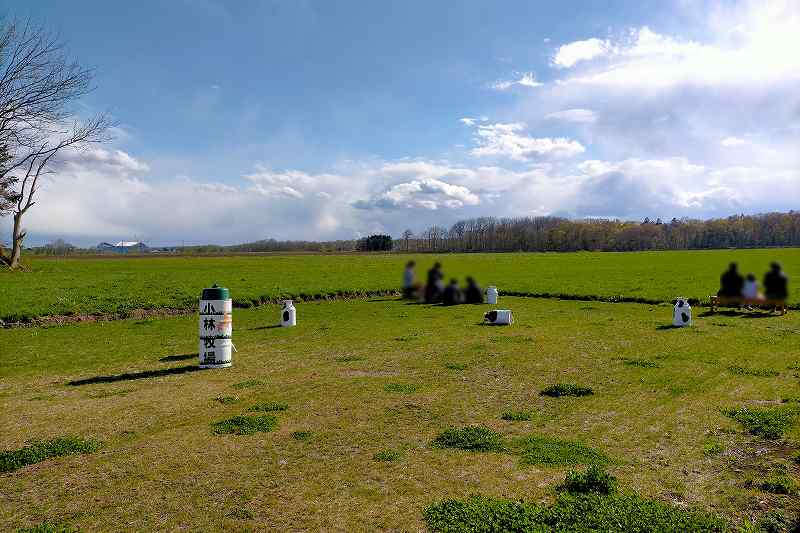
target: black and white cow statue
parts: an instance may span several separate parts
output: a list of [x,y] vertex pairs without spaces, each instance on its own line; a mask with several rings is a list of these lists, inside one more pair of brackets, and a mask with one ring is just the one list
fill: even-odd
[[692,319],[691,308],[687,299],[682,297],[678,297],[674,306],[673,319],[673,327],[682,327],[692,325]]
[[496,325],[511,325],[513,322],[513,318],[511,310],[493,310],[485,313],[484,317],[484,321],[489,324]]

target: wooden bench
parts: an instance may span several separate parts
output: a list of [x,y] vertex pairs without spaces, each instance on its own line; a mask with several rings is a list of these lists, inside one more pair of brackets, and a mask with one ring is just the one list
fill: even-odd
[[717,308],[722,307],[740,307],[746,305],[762,308],[767,308],[772,307],[774,312],[780,311],[780,315],[784,315],[788,312],[786,300],[762,299],[749,299],[742,297],[736,297],[712,295],[710,298],[710,307],[712,313],[716,312]]

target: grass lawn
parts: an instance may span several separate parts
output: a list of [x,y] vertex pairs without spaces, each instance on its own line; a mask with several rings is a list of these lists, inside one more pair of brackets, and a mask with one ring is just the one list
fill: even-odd
[[[800,394],[800,313],[754,319],[733,314],[697,318],[692,328],[670,329],[670,305],[614,304],[503,297],[500,304],[515,311],[515,325],[504,328],[478,325],[486,306],[433,307],[383,299],[298,304],[298,327],[277,329],[278,309],[274,306],[234,311],[234,367],[227,369],[196,371],[196,316],[116,321],[54,327],[0,330],[0,451],[17,450],[29,442],[72,435],[102,444],[94,452],[60,455],[0,475],[0,529],[9,530],[45,522],[67,522],[84,530],[264,530],[417,531],[425,528],[424,510],[447,499],[479,494],[489,497],[552,503],[568,469],[584,469],[582,458],[601,456],[622,490],[679,506],[696,506],[739,524],[775,509],[800,513],[800,497],[767,492],[787,479],[800,481],[800,466],[792,461],[800,435],[798,419],[781,412],[781,439],[750,433],[744,424],[763,409],[793,409]],[[220,259],[169,259],[150,262],[129,260],[133,275],[148,264],[160,264],[166,277],[150,281],[163,287],[183,262],[196,261],[209,269],[178,286],[189,294],[216,279],[244,291],[223,277],[212,276]],[[519,264],[547,264],[553,277],[563,256],[503,255],[491,260],[518,273],[513,282],[555,283],[547,277],[525,276]],[[363,261],[392,276],[376,276],[375,287],[393,282],[402,258],[342,257],[331,271],[342,277],[346,261]],[[64,279],[92,261],[38,262],[47,279]],[[714,276],[731,254],[685,254],[702,258],[693,276]],[[253,268],[234,277],[247,279],[291,258],[233,259]],[[539,392],[558,383],[592,388],[592,395],[550,397]],[[473,272],[488,256],[446,256],[444,265]],[[692,294],[667,277],[651,291],[668,296]],[[613,260],[616,255],[577,254],[571,267]],[[627,273],[628,282],[649,287],[652,283]],[[464,437],[476,452],[452,448]],[[87,275],[82,286],[110,283]],[[445,430],[467,426],[487,428],[444,434]],[[655,263],[651,277],[663,276],[663,264]],[[759,251],[758,264],[773,254]],[[699,291],[699,277],[686,285]],[[503,413],[525,413],[506,421]],[[589,291],[593,279],[578,281]]]
[[[411,256],[388,254],[365,255],[314,255],[207,257],[159,257],[92,259],[59,259],[27,258],[32,272],[15,274],[0,270],[0,321],[26,320],[45,315],[84,314],[124,314],[135,309],[194,308],[201,290],[215,282],[229,287],[236,304],[243,305],[281,297],[326,295],[341,292],[379,291],[398,289],[404,264]],[[761,279],[771,260],[779,260],[795,283],[800,283],[800,249],[673,251],[668,252],[457,254],[416,256],[420,279],[435,260],[442,260],[445,275],[461,278],[471,274],[485,287],[494,283],[502,291],[526,293],[608,298],[623,297],[661,303],[682,296],[704,300],[718,289],[719,276],[731,260],[739,260],[743,274],[752,271]],[[790,296],[791,304],[800,304],[800,291],[794,290]]]

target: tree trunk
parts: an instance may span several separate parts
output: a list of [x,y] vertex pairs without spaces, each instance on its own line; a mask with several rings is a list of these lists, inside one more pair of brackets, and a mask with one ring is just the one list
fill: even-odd
[[14,221],[13,228],[11,254],[7,259],[8,265],[10,269],[14,270],[20,267],[20,263],[22,243],[26,235],[26,233],[22,231],[21,223],[23,212],[15,212],[13,219]]

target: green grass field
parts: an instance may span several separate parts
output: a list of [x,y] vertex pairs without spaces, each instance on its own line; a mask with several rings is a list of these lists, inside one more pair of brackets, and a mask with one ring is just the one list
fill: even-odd
[[[402,269],[409,256],[389,255],[307,255],[236,257],[188,257],[81,259],[28,259],[32,272],[17,274],[0,271],[0,321],[26,320],[45,315],[90,314],[124,314],[136,309],[187,309],[195,307],[201,289],[215,282],[230,288],[235,302],[240,305],[283,297],[335,295],[340,292],[378,291],[395,289],[399,286]],[[800,250],[796,249],[667,252],[542,254],[538,253],[500,254],[461,254],[416,256],[419,265],[418,276],[422,277],[435,259],[441,260],[446,275],[462,279],[467,275],[474,275],[483,286],[494,284],[503,291],[588,297],[639,299],[652,302],[670,301],[678,295],[702,300],[717,291],[719,276],[731,260],[739,261],[743,273],[751,271],[761,278],[771,260],[780,260],[791,278],[800,282]],[[800,291],[793,291],[790,300],[794,305],[800,304]]]
[[[468,452],[435,448],[429,443],[447,426],[484,425],[511,439],[530,435],[579,441],[611,458],[611,469],[626,490],[675,504],[699,506],[739,523],[772,507],[799,512],[797,498],[762,492],[759,480],[784,467],[796,478],[800,467],[789,462],[800,434],[794,423],[781,441],[755,437],[722,412],[725,408],[781,406],[781,399],[799,396],[796,368],[800,361],[797,314],[754,319],[726,315],[699,319],[693,329],[668,330],[670,307],[507,298],[502,302],[516,311],[518,324],[507,329],[477,326],[483,307],[438,308],[385,300],[301,304],[298,328],[272,328],[278,313],[274,306],[235,312],[235,365],[229,370],[195,371],[195,317],[141,321],[129,320],[48,328],[2,330],[5,363],[0,369],[3,431],[0,446],[8,450],[24,446],[27,440],[77,435],[104,443],[97,453],[60,457],[0,476],[0,523],[11,529],[45,521],[68,522],[89,531],[175,529],[210,530],[419,530],[425,507],[447,498],[463,498],[472,493],[536,501],[552,498],[569,465],[525,465],[516,454]],[[272,401],[287,403],[287,410],[270,413],[278,419],[275,431],[250,435],[216,435],[210,424],[247,413],[250,407]],[[539,391],[557,382],[577,383],[594,389],[592,396],[553,398],[539,395]],[[772,370],[778,375],[758,376],[728,370],[737,365]],[[530,411],[530,421],[504,421],[500,415],[507,411]],[[375,460],[375,455],[395,451],[397,460]]]
[[[0,531],[68,524],[83,531],[465,531],[582,531],[636,525],[643,531],[770,531],[763,520],[800,515],[800,315],[725,312],[712,316],[697,308],[692,328],[672,329],[670,305],[573,301],[502,296],[500,307],[514,310],[516,323],[508,328],[480,325],[486,305],[446,308],[405,302],[392,297],[298,303],[298,327],[277,328],[277,305],[234,310],[234,366],[228,369],[197,370],[197,316],[132,319],[0,330]],[[81,295],[93,284],[104,299],[75,299],[71,305],[118,305],[130,294],[142,294],[135,307],[192,305],[198,290],[216,280],[239,292],[287,294],[393,288],[404,258],[396,256],[287,257],[44,261],[34,263],[34,272],[0,278],[14,282],[14,295],[24,286],[41,286],[41,298],[24,300],[30,314],[42,313],[60,288]],[[636,254],[519,254],[442,256],[446,273],[475,273],[485,285],[601,296],[640,294],[665,301],[676,295],[702,296],[732,256],[754,270],[775,256],[798,273],[797,250]],[[564,494],[565,477],[576,487],[591,485],[583,473],[592,462],[616,478],[617,496]],[[686,266],[693,259],[691,290],[677,290],[672,274]],[[3,299],[4,313],[14,313],[18,306]],[[174,279],[182,282],[181,291],[171,292]],[[180,266],[198,265],[191,275]],[[259,276],[279,281],[259,283]]]

